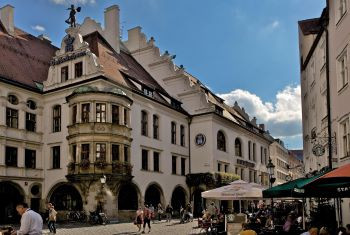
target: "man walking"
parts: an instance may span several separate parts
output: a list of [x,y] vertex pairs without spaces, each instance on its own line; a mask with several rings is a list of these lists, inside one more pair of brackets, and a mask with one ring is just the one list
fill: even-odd
[[17,212],[21,215],[21,225],[19,230],[17,231],[13,231],[11,235],[41,235],[42,233],[43,221],[40,215],[34,211],[29,208],[28,207],[27,203],[18,203],[16,207]]
[[173,209],[169,203],[166,208],[166,221],[169,222],[171,221],[172,217]]

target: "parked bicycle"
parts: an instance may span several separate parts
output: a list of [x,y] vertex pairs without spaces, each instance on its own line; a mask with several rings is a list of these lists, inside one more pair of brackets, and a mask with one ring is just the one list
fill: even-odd
[[67,219],[68,221],[81,222],[86,222],[87,220],[87,216],[85,212],[86,211],[69,211],[67,214]]

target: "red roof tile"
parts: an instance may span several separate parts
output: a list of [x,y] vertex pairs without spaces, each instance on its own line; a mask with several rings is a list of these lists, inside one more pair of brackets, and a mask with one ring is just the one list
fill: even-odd
[[34,81],[41,83],[47,79],[48,71],[50,65],[49,63],[57,48],[47,42],[42,40],[15,27],[15,35],[11,36],[5,32],[0,30],[0,77],[4,78],[11,81],[16,82],[35,88],[36,88]]
[[312,18],[314,19],[309,19],[303,20],[298,22],[299,26],[302,31],[304,35],[315,34],[317,34],[320,30],[320,18]]

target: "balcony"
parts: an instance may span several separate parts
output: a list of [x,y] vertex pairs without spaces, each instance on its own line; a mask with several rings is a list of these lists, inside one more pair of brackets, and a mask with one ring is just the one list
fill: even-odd
[[98,134],[115,135],[124,136],[130,138],[131,136],[131,128],[127,127],[127,126],[109,123],[101,123],[92,122],[88,123],[78,123],[68,126],[68,131],[69,135],[68,139],[78,135],[82,135],[86,134],[91,135]]
[[28,180],[28,181],[33,180],[43,180],[43,170],[41,169],[32,169],[21,167],[11,167],[3,165],[0,165],[0,178],[3,177],[9,178],[9,177]]
[[92,180],[90,181],[99,180],[104,174],[108,179],[117,180],[131,180],[133,176],[132,175],[132,164],[125,162],[114,161],[116,162],[108,163],[103,161],[91,163],[89,160],[85,160],[79,163],[74,163],[72,162],[68,164],[68,175],[66,176],[68,180],[73,182],[87,180]]

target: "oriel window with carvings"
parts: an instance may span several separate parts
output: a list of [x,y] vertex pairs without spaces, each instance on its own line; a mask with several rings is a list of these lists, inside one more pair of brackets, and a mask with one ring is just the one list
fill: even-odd
[[96,161],[105,161],[106,159],[106,144],[101,143],[97,143],[99,144],[96,144]]
[[119,106],[115,105],[112,105],[112,123],[115,124],[119,124]]
[[102,103],[96,103],[96,122],[105,123],[106,121],[106,104]]
[[90,108],[90,104],[88,103],[84,103],[86,104],[82,104],[82,111],[81,115],[82,123],[88,123],[89,121]]
[[89,160],[90,146],[89,144],[82,144],[81,147],[81,160]]

